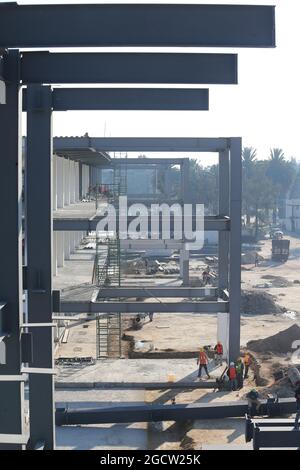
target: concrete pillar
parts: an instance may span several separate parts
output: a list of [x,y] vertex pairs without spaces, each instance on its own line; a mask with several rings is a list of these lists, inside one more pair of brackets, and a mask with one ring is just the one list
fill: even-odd
[[69,232],[70,246],[70,253],[74,253],[76,245],[75,238],[75,232],[71,231],[73,232]]
[[180,276],[182,279],[182,285],[184,286],[188,286],[189,284],[189,250],[185,249],[185,243],[180,251]]
[[70,258],[70,252],[71,254],[70,247],[70,232],[65,231],[64,234],[64,256],[65,260],[69,260]]
[[71,205],[70,204],[70,160],[68,159],[64,159],[64,196],[65,206]]
[[65,247],[64,244],[64,232],[60,231],[58,231],[57,233],[56,231],[57,249],[57,267],[60,268],[64,266]]
[[83,194],[83,175],[82,168],[83,166],[81,162],[79,162],[78,165],[78,196],[80,201],[82,200]]
[[80,198],[80,194],[79,187],[80,186],[79,181],[80,176],[79,171],[79,163],[77,162],[75,162],[75,201],[78,202],[79,202]]
[[70,204],[75,203],[75,162],[71,160],[70,161]]
[[65,166],[64,162],[64,158],[60,157],[57,157],[57,208],[63,208],[65,203],[65,197],[64,190],[65,186],[64,181],[64,170]]
[[53,247],[52,260],[52,264],[53,276],[57,276],[57,265],[58,267],[57,258],[57,234],[59,233],[54,231],[53,234]]
[[53,211],[57,210],[57,167],[57,161],[58,159],[56,155],[53,155],[52,158],[52,186],[53,207]]

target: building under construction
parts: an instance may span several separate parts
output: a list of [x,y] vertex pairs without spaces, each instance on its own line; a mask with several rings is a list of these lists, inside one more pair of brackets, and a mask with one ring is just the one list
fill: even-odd
[[[189,86],[237,84],[237,53],[161,52],[161,47],[254,47],[275,47],[275,25],[274,6],[197,5],[24,5],[0,3],[0,141],[2,157],[0,161],[0,195],[2,220],[0,282],[0,449],[51,449],[68,447],[62,443],[70,431],[69,425],[80,425],[80,441],[83,448],[92,448],[91,436],[105,449],[107,435],[98,425],[112,423],[139,423],[243,417],[248,409],[246,402],[238,401],[221,405],[190,402],[177,404],[174,396],[170,405],[161,395],[146,402],[138,392],[189,388],[194,391],[219,389],[224,372],[216,365],[210,381],[198,382],[194,371],[199,344],[222,342],[224,349],[224,366],[240,357],[241,277],[241,164],[242,142],[241,137],[90,137],[52,137],[53,112],[95,110],[209,111],[209,89]],[[213,214],[203,213],[203,245],[193,248],[181,222],[179,238],[177,214],[170,218],[169,236],[165,236],[163,211],[159,210],[154,231],[150,216],[153,204],[183,208],[190,203],[190,154],[214,153],[218,160],[218,212]],[[275,423],[272,435],[256,431],[262,424],[247,420],[247,428],[255,449],[280,443],[294,447],[298,434],[292,431],[288,434]],[[295,412],[293,399],[277,403],[265,400],[261,409],[268,415]],[[150,52],[74,52],[73,48],[116,47],[147,47]],[[198,346],[181,355],[169,346],[174,339],[173,322],[186,343],[196,341]],[[143,434],[137,431],[135,443],[127,443],[130,433],[124,430],[124,442],[116,443],[122,448],[156,448],[154,433],[148,443],[137,443]],[[142,336],[153,326],[158,329],[150,334],[170,344],[161,348]],[[198,214],[192,210],[188,217],[191,231],[197,235]],[[83,403],[105,401],[113,406],[84,408]],[[110,209],[115,215],[113,228],[104,223]],[[214,321],[211,331],[200,321],[208,317]],[[139,236],[123,238],[134,225]],[[121,203],[124,197],[131,209],[124,215]],[[21,129],[21,112],[26,113],[26,129]],[[211,263],[209,281],[201,275]],[[186,319],[189,325],[187,334],[182,333]],[[191,264],[199,274],[191,277]],[[72,48],[72,52],[60,52],[62,47]],[[163,83],[173,88],[151,87]],[[113,84],[127,84],[124,88],[115,88]],[[103,88],[91,88],[91,84],[100,84]]]

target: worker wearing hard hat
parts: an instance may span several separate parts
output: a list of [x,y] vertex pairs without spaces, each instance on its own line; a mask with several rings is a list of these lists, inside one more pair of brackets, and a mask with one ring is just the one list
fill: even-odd
[[197,365],[199,365],[198,377],[201,378],[202,373],[202,369],[204,369],[208,378],[210,378],[210,377],[207,366],[208,366],[208,358],[204,348],[200,348],[199,353],[199,355],[197,361]]
[[231,388],[232,391],[235,391],[237,388],[237,373],[236,368],[234,362],[231,362],[227,372],[228,377],[229,377]]
[[215,356],[215,361],[216,365],[222,365],[223,359],[223,346],[221,342],[219,340],[214,348]]

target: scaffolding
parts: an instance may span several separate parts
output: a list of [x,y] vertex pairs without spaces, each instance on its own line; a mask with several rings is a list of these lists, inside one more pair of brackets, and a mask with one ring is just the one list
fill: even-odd
[[[119,232],[112,233],[108,233],[104,241],[96,233],[96,280],[99,287],[121,287],[121,254]],[[121,341],[122,335],[122,325],[121,312],[104,315],[97,314],[96,323],[96,355],[97,359],[101,359],[111,357],[122,357],[122,345]],[[113,183],[105,186],[106,199],[108,204],[114,205],[117,215],[119,211],[119,196],[127,194],[127,171],[125,165],[114,168],[113,179]],[[104,243],[107,247],[106,257],[103,264],[100,251]]]

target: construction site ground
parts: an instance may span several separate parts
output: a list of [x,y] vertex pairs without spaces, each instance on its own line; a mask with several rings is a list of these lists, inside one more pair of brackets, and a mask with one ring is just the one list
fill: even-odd
[[[163,382],[171,375],[173,380],[179,381],[186,378],[192,382],[196,381],[196,365],[194,356],[200,345],[215,344],[217,327],[216,316],[212,314],[155,314],[152,324],[146,319],[141,329],[135,330],[131,328],[125,332],[128,340],[123,342],[125,359],[114,359],[106,361],[98,361],[97,365],[75,370],[64,368],[58,372],[57,382],[82,382],[94,377],[92,381],[135,381],[143,382],[159,380]],[[286,310],[279,313],[241,315],[241,343],[244,348],[248,341],[268,337],[299,323],[300,287],[300,239],[290,235],[291,244],[290,259],[285,263],[276,263],[271,261],[271,240],[260,241],[260,253],[265,259],[256,267],[252,264],[242,265],[242,289],[256,293],[268,293],[274,296],[274,301]],[[114,391],[124,405],[138,396],[146,403],[169,403],[174,396],[176,403],[187,403],[220,400],[228,401],[241,399],[255,385],[264,397],[269,392],[278,392],[280,396],[291,396],[292,390],[287,381],[275,382],[273,373],[278,369],[287,367],[290,360],[287,354],[280,354],[267,351],[253,354],[260,366],[260,375],[264,379],[259,386],[253,372],[242,390],[238,392],[214,392],[210,390],[162,390],[154,391],[133,389],[123,394],[125,391]],[[157,426],[132,426],[138,434],[137,449],[145,445],[149,448],[173,449],[184,448],[200,448],[207,445],[228,443],[244,445],[244,422],[242,418],[217,421],[201,421],[178,426],[173,423],[164,423],[157,433]],[[95,356],[95,322],[90,321],[87,328],[82,324],[71,324],[68,342],[57,349],[56,356]],[[107,430],[105,445],[111,448],[121,448],[121,444],[130,449],[126,434],[120,433],[122,443],[114,443],[111,433]],[[169,284],[180,285],[180,280],[169,277],[165,279],[147,278],[147,284]],[[191,277],[202,275],[198,265],[204,262],[192,258],[190,262]],[[131,277],[126,281],[132,285],[143,285],[144,279],[140,277]],[[106,396],[108,390],[97,390],[98,396]],[[67,401],[73,401],[71,390],[65,390],[69,397]],[[127,429],[120,425],[111,428]],[[90,389],[81,392],[93,393]],[[56,394],[64,392],[60,388]],[[102,433],[98,437],[102,443]],[[98,426],[102,429],[111,427]]]

